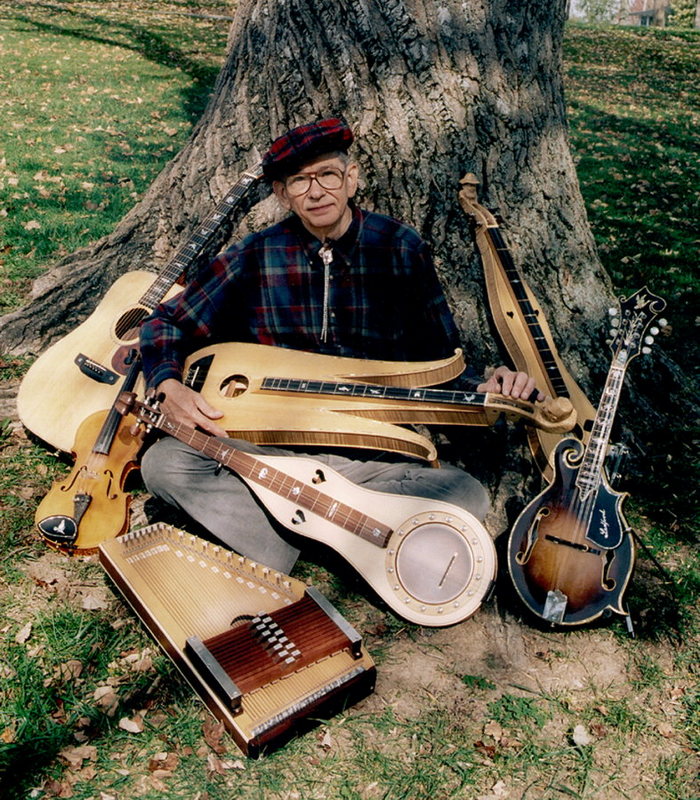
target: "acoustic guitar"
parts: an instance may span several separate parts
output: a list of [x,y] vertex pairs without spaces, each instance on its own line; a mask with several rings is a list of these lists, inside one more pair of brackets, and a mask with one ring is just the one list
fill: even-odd
[[[494,215],[477,202],[478,179],[471,172],[462,179],[459,200],[463,210],[475,221],[475,237],[482,261],[490,310],[497,331],[516,368],[534,377],[538,389],[554,398],[567,398],[576,410],[577,422],[571,433],[584,444],[588,442],[596,410],[561,361],[543,311],[512,258]],[[561,438],[559,433],[540,427],[527,429],[528,442],[536,464],[547,480],[552,476],[552,455]]]
[[620,302],[621,313],[613,333],[613,358],[587,446],[573,436],[561,439],[554,452],[555,475],[550,485],[521,512],[511,531],[508,544],[508,570],[520,599],[531,612],[552,625],[573,626],[591,622],[607,611],[629,616],[623,605],[623,596],[634,566],[635,550],[621,507],[626,495],[611,489],[604,467],[605,456],[625,374],[629,363],[640,351],[647,352],[659,328],[650,326],[666,303],[645,288]]
[[[183,288],[175,285],[176,281],[200,256],[222,224],[233,212],[247,191],[262,175],[262,167],[258,166],[242,175],[209,216],[156,277],[153,272],[134,270],[122,275],[110,288],[91,315],[74,330],[44,351],[29,369],[20,385],[17,400],[18,415],[25,427],[41,439],[61,451],[70,452],[74,446],[80,425],[93,414],[110,408],[121,388],[128,369],[126,357],[138,344],[139,326],[160,302],[177,294]],[[52,387],[59,387],[61,391],[52,391]]]
[[217,422],[235,438],[244,438],[258,444],[337,446],[383,449],[434,461],[437,455],[434,444],[424,436],[399,424],[492,425],[503,415],[552,432],[569,432],[577,419],[570,402],[563,398],[536,403],[492,393],[426,388],[422,382],[440,383],[457,376],[464,367],[460,352],[441,362],[385,362],[324,355],[249,343],[230,343],[208,346],[190,355],[185,362],[184,383],[202,394],[209,403],[225,414]]
[[154,428],[165,432],[209,456],[241,477],[279,523],[298,534],[328,545],[352,565],[394,612],[410,622],[426,626],[446,626],[463,621],[478,609],[494,581],[496,568],[495,547],[488,533],[478,520],[468,512],[445,502],[373,491],[354,484],[324,464],[309,458],[278,456],[254,456],[238,450],[231,444],[172,420],[162,413],[156,398],[140,403],[133,393],[122,393],[120,412],[135,415],[147,430]]

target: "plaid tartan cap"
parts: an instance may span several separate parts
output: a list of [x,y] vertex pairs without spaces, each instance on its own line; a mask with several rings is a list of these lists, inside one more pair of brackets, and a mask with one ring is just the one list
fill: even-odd
[[351,130],[342,118],[333,117],[294,128],[275,140],[262,160],[263,172],[266,178],[273,180],[289,174],[317,156],[334,151],[346,151],[355,139]]

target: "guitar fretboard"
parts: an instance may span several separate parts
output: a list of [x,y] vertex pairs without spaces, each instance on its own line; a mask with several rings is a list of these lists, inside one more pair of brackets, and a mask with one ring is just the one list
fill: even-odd
[[209,243],[221,225],[233,211],[250,186],[262,176],[262,166],[258,165],[249,172],[244,173],[190,238],[184,245],[179,248],[175,255],[157,277],[141,298],[140,303],[150,309],[154,309],[181,274],[185,272],[198,257]]
[[488,234],[500,260],[524,319],[527,325],[552,389],[553,393],[556,397],[569,397],[569,393],[547,339],[539,323],[537,311],[533,307],[516,266],[498,228],[494,227],[488,227]]
[[[232,447],[209,435],[169,420],[165,415],[161,415],[155,426],[233,470],[243,478],[251,481],[294,503],[301,508],[318,515],[349,532],[379,547],[385,547],[392,532],[391,528],[346,504],[271,466],[249,454]],[[319,482],[323,480],[323,465],[319,465],[317,476]]]
[[[108,455],[109,453],[115,436],[124,417],[117,409],[116,405],[120,397],[117,397],[105,419],[92,450],[93,454]],[[131,365],[123,383],[121,391],[130,392],[134,387],[141,369],[141,362],[139,356],[135,356],[135,360]]]
[[486,393],[434,389],[430,388],[407,388],[348,382],[340,382],[272,377],[264,377],[260,389],[270,391],[363,398],[404,401],[414,401],[455,405],[486,406]]

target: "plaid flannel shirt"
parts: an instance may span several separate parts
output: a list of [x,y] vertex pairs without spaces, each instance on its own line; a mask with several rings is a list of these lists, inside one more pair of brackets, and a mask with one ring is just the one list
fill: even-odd
[[160,305],[142,325],[141,344],[144,372],[149,386],[156,386],[167,378],[181,379],[183,361],[190,352],[215,342],[252,342],[328,354],[387,360],[426,360],[449,356],[459,344],[457,330],[436,275],[428,247],[413,229],[389,217],[353,207],[352,224],[343,236],[331,242],[332,259],[325,274],[320,250],[323,244],[310,234],[295,215],[261,232],[250,235],[211,262],[177,297]]

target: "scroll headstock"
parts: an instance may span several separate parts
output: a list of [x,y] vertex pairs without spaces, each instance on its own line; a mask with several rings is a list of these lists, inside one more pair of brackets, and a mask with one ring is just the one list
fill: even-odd
[[660,329],[666,326],[667,321],[661,318],[653,328],[652,324],[658,315],[666,306],[666,302],[644,287],[625,299],[619,298],[619,314],[617,309],[610,309],[611,321],[611,347],[617,360],[622,363],[626,363],[640,353],[648,353]]
[[486,227],[498,227],[497,221],[494,215],[478,202],[477,189],[479,182],[476,176],[472,173],[467,173],[460,181],[462,188],[459,193],[459,201],[462,208],[466,214],[474,219],[478,225],[482,225]]

